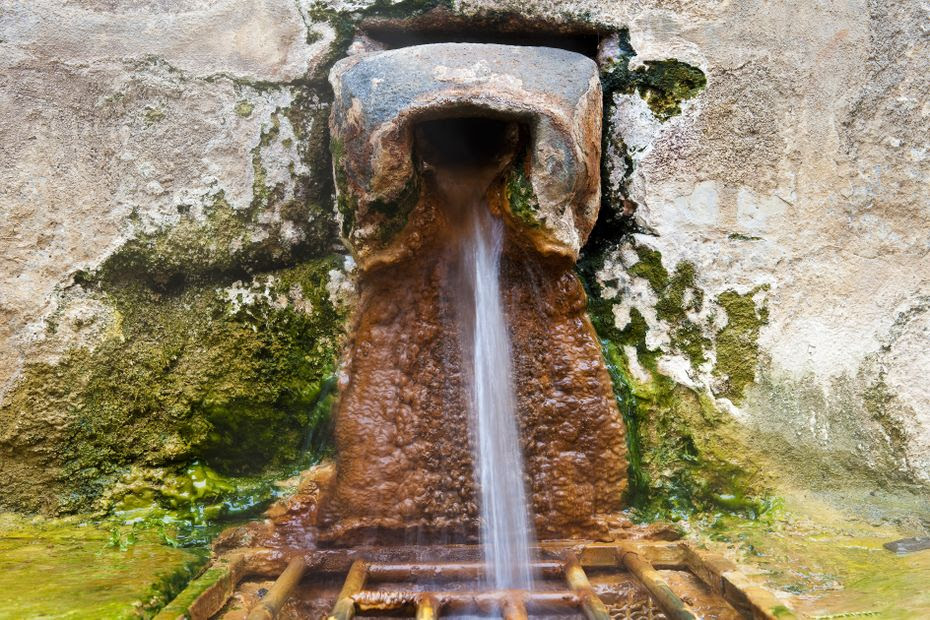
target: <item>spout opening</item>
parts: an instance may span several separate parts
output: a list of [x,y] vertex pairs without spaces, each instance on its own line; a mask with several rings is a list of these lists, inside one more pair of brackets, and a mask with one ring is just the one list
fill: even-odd
[[500,168],[510,162],[526,143],[529,131],[526,125],[511,119],[475,115],[451,117],[421,121],[414,126],[414,157],[426,166],[448,168]]

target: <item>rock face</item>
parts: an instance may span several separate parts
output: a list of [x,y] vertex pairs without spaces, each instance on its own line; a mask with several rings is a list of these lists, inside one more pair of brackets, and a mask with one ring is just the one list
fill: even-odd
[[[616,388],[627,400],[633,486],[667,496],[698,488],[717,503],[731,496],[722,480],[775,471],[792,483],[866,499],[871,489],[930,485],[930,397],[926,385],[930,282],[926,205],[930,203],[927,7],[917,0],[877,0],[826,7],[817,3],[683,0],[624,3],[590,0],[565,2],[466,0],[445,8],[464,24],[483,24],[470,38],[494,39],[493,21],[512,12],[541,32],[595,31],[603,41],[598,61],[604,92],[604,204],[579,265],[589,293],[591,317],[607,347]],[[153,467],[203,457],[186,437],[209,437],[219,417],[231,420],[250,411],[262,419],[284,410],[283,393],[304,404],[335,358],[342,319],[308,328],[295,340],[281,340],[279,316],[326,317],[334,306],[310,289],[341,299],[348,288],[341,258],[322,270],[325,283],[304,266],[339,248],[326,125],[332,93],[322,78],[333,62],[346,55],[355,23],[370,15],[395,18],[418,14],[437,3],[309,2],[36,2],[4,2],[0,11],[0,424],[0,508],[52,512],[87,508],[134,465]],[[588,223],[576,214],[574,223],[550,218],[557,241],[575,253]],[[229,338],[204,339],[235,327],[239,344],[221,353]],[[298,350],[324,354],[305,371]],[[296,435],[307,426],[296,417],[285,424]],[[122,441],[126,427],[147,441]],[[302,377],[278,393],[281,377]]]
[[324,156],[327,107],[305,81],[333,37],[325,26],[313,44],[301,9],[291,2],[254,3],[250,9],[237,2],[121,5],[86,3],[5,4],[0,12],[2,59],[2,170],[0,174],[0,476],[0,508],[52,512],[90,509],[103,492],[130,475],[131,467],[177,466],[206,456],[210,436],[243,447],[264,432],[279,441],[247,449],[257,460],[226,459],[225,473],[257,472],[270,463],[293,461],[303,443],[314,390],[334,370],[342,322],[333,312],[327,288],[342,270],[343,258],[326,258],[338,244],[331,213],[331,172]]

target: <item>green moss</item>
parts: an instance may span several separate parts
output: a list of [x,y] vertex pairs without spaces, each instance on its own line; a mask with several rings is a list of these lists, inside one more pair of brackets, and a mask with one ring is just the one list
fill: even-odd
[[241,117],[245,118],[249,117],[252,113],[254,109],[254,105],[250,102],[246,100],[239,100],[234,108],[236,114]]
[[605,102],[612,106],[614,93],[623,93],[628,94],[636,92],[646,101],[652,111],[660,120],[665,121],[681,113],[681,103],[694,97],[701,92],[706,85],[706,77],[700,69],[674,59],[668,59],[660,61],[645,61],[641,67],[631,70],[629,64],[636,54],[630,43],[628,30],[619,32],[619,53],[612,63],[602,69],[602,84],[605,95]]
[[668,286],[669,280],[669,275],[662,263],[660,252],[641,245],[636,245],[635,250],[639,259],[629,270],[630,274],[646,279],[649,283],[652,289],[657,293],[661,293]]
[[685,261],[678,264],[667,285],[661,292],[656,306],[657,318],[668,323],[671,327],[671,343],[673,348],[687,356],[693,367],[698,367],[707,361],[706,352],[712,347],[711,340],[704,336],[702,327],[689,318],[688,312],[699,312],[703,304],[703,291],[695,283],[695,269],[692,263]]
[[379,241],[384,246],[388,245],[391,241],[407,224],[409,216],[419,199],[420,194],[419,175],[413,175],[408,181],[396,199],[390,202],[376,201],[369,205],[370,210],[381,215],[383,220],[379,223]]
[[647,103],[654,114],[661,120],[667,120],[681,113],[681,103],[696,96],[706,85],[706,78],[701,69],[673,59],[659,61],[645,61],[643,66],[632,72],[637,92]]
[[626,362],[617,345],[604,337],[601,341],[603,354],[612,382],[615,401],[624,421],[626,433],[628,468],[628,503],[635,505],[640,503],[650,496],[649,477],[643,464],[642,451],[642,439],[640,435],[640,429],[642,425],[630,377],[626,371]]
[[296,150],[307,172],[292,175],[297,193],[292,201],[280,205],[282,216],[298,224],[307,231],[308,249],[315,255],[319,255],[323,247],[331,248],[337,237],[333,205],[334,186],[333,169],[328,148],[329,140],[329,130],[328,123],[330,106],[318,93],[318,89],[307,86],[302,86],[292,91],[293,98],[291,104],[279,110],[288,120],[296,138]]
[[[0,615],[11,618],[149,618],[180,591],[206,561],[208,552],[200,549],[180,549],[164,544],[158,531],[140,526],[117,526],[111,523],[69,520],[29,520],[0,513]],[[112,544],[116,537],[122,544]]]
[[[161,290],[174,290],[186,286],[245,277],[250,274],[290,265],[309,257],[324,255],[330,251],[337,237],[331,207],[332,182],[328,162],[318,162],[325,139],[325,113],[300,94],[292,106],[276,110],[251,154],[253,173],[253,198],[248,208],[236,209],[230,205],[222,191],[215,193],[202,215],[192,216],[193,204],[179,204],[180,221],[155,232],[140,234],[120,248],[101,268],[99,276],[110,280],[143,281]],[[262,150],[281,139],[282,118],[297,119],[291,125],[298,139],[298,152],[307,165],[308,173],[292,176],[289,190],[284,183],[269,184],[267,172],[262,162]],[[276,210],[283,219],[301,231],[301,239],[294,241],[289,226],[263,223],[261,215]]]
[[[114,308],[118,320],[112,334],[94,350],[74,349],[58,365],[36,364],[27,368],[22,382],[0,410],[0,422],[18,425],[20,432],[5,443],[12,458],[37,468],[36,479],[49,478],[50,486],[37,493],[27,487],[12,489],[1,501],[11,507],[64,511],[86,509],[134,463],[154,467],[199,461],[225,474],[248,475],[291,468],[314,448],[318,456],[327,442],[311,434],[326,426],[334,372],[346,318],[330,302],[326,291],[327,271],[339,265],[340,257],[332,256],[273,273],[268,292],[251,303],[231,304],[223,292],[211,287],[190,287],[178,292],[160,292],[132,283],[103,281],[98,294]],[[297,304],[313,308],[308,312],[296,310]]]
[[765,489],[760,471],[745,458],[746,451],[741,432],[726,416],[721,415],[707,397],[650,369],[651,379],[648,383],[636,383],[634,389],[640,423],[639,434],[641,443],[643,475],[649,480],[649,495],[635,498],[634,505],[641,520],[684,518],[694,513],[723,512],[740,514],[750,519],[766,513],[772,502],[764,496]]
[[267,182],[267,172],[262,162],[261,151],[280,138],[280,114],[277,110],[271,116],[271,125],[262,131],[258,144],[252,150],[253,188],[252,209],[267,209],[283,190],[283,186],[268,187]]
[[656,372],[654,356],[638,356],[652,379],[644,383],[633,379],[626,359],[620,347],[609,339],[602,338],[605,360],[613,382],[615,397],[626,427],[629,468],[629,488],[627,500],[640,520],[677,520],[698,513],[725,512],[753,519],[767,513],[773,505],[765,493],[765,484],[758,469],[738,457],[746,454],[744,439],[727,417],[720,414],[708,398]]
[[146,124],[149,125],[159,122],[165,118],[165,112],[159,108],[152,106],[147,106],[144,110],[144,119]]
[[342,161],[344,157],[344,144],[339,138],[332,136],[330,140],[330,150],[332,157],[337,196],[336,206],[341,216],[341,233],[343,237],[348,238],[355,224],[355,215],[357,208],[357,203],[348,186],[348,181]]
[[507,204],[511,214],[529,228],[540,228],[544,225],[539,219],[540,207],[531,183],[527,176],[524,162],[517,162],[511,168],[507,178],[506,187]]
[[218,274],[241,275],[249,253],[258,254],[258,249],[245,250],[250,244],[251,233],[248,228],[248,217],[232,209],[221,193],[215,197],[212,205],[208,208],[202,221],[184,221],[180,224],[154,233],[140,235],[128,242],[103,265],[95,277],[110,280],[143,280],[162,290],[211,279]]
[[[761,474],[747,456],[746,438],[727,416],[720,413],[707,396],[675,382],[658,371],[659,351],[649,350],[646,345],[647,323],[637,308],[630,309],[630,322],[621,330],[616,327],[613,311],[615,300],[604,298],[595,276],[600,267],[598,262],[589,254],[578,266],[588,293],[588,313],[602,342],[605,358],[613,383],[615,396],[626,426],[629,464],[629,494],[627,500],[641,520],[679,519],[695,513],[726,512],[757,518],[770,508]],[[704,297],[697,287],[695,267],[687,262],[679,263],[671,274],[663,265],[659,252],[640,246],[636,248],[640,260],[629,271],[646,279],[657,295],[656,315],[672,327],[672,346],[689,356],[694,364],[702,363],[710,343],[698,325],[688,319],[687,312],[700,310]],[[632,347],[648,380],[634,379],[623,347]]]
[[706,352],[712,347],[711,340],[704,336],[702,326],[694,322],[689,316],[689,312],[700,312],[704,299],[702,290],[696,285],[696,271],[692,263],[684,261],[676,265],[674,271],[671,275],[662,263],[660,252],[638,244],[635,249],[640,260],[629,268],[630,274],[646,279],[657,296],[656,317],[669,325],[672,348],[677,352],[684,354],[695,368],[707,362]]
[[715,301],[726,311],[728,323],[715,335],[717,359],[713,374],[724,382],[724,387],[718,393],[735,401],[742,398],[746,386],[754,382],[759,355],[758,337],[761,326],[767,323],[768,317],[766,308],[757,309],[753,296],[761,290],[761,286],[743,295],[733,291],[727,291],[719,295]]

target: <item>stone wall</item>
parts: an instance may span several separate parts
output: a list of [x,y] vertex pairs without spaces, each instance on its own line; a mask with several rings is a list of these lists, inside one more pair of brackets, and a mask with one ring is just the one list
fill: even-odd
[[[440,3],[260,1],[46,2],[0,4],[0,221],[0,509],[55,512],[91,508],[135,471],[200,460],[234,475],[294,462],[334,368],[351,293],[350,262],[337,238],[328,150],[328,65],[346,53],[355,22],[366,15],[412,16]],[[643,493],[683,497],[663,507],[700,508],[695,489],[719,502],[779,481],[823,489],[930,485],[930,360],[929,105],[930,47],[927,3],[882,1],[839,3],[663,0],[536,2],[455,2],[452,13],[496,19],[514,12],[544,25],[581,24],[603,33],[602,72],[625,68],[607,103],[607,204],[581,265],[628,423],[637,433]],[[282,438],[267,450],[235,450],[263,427]]]

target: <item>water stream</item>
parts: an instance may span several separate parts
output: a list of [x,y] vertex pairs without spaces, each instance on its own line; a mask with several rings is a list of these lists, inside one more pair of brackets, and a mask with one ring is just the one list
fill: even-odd
[[480,515],[480,536],[486,564],[484,587],[492,589],[532,589],[531,550],[534,537],[530,521],[524,475],[523,453],[517,417],[517,399],[513,381],[512,346],[501,290],[501,260],[505,237],[504,224],[487,203],[489,187],[511,161],[519,138],[516,125],[479,119],[461,119],[422,125],[418,146],[428,175],[434,185],[453,245],[454,301],[459,320],[462,361],[467,390],[465,401],[469,410]]
[[487,567],[486,585],[495,589],[530,589],[533,581],[530,564],[532,535],[524,486],[523,458],[516,416],[516,402],[511,361],[511,344],[502,303],[500,285],[500,261],[503,237],[503,225],[482,203],[472,210],[472,220],[462,246],[462,265],[473,310],[471,325],[471,362],[470,399],[476,447],[476,475],[480,488],[481,536]]

